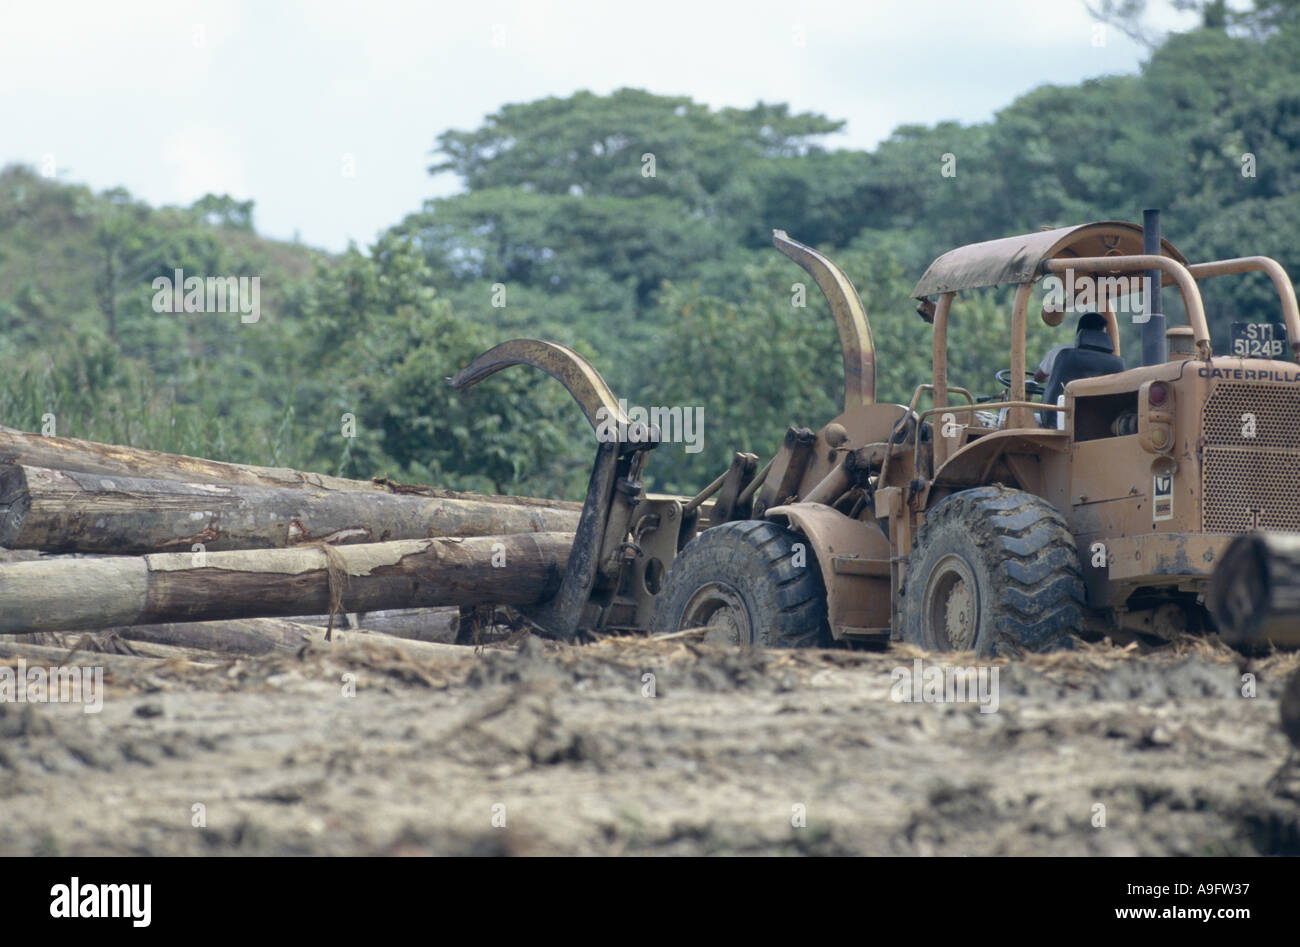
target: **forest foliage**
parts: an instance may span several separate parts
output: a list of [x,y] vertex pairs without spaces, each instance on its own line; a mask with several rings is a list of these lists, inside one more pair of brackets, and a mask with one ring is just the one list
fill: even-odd
[[[704,407],[704,450],[662,444],[649,467],[654,489],[694,492],[724,468],[735,448],[769,456],[789,424],[819,426],[839,411],[843,371],[830,312],[806,274],[770,246],[773,227],[827,251],[853,278],[872,320],[881,399],[905,402],[930,373],[930,335],[908,295],[931,258],[960,244],[1096,219],[1139,220],[1142,207],[1162,207],[1166,235],[1191,259],[1269,254],[1300,278],[1300,28],[1285,4],[1269,4],[1267,29],[1214,25],[1165,38],[1139,73],[1036,88],[981,124],[903,125],[872,151],[834,147],[839,120],[774,104],[715,109],[688,99],[632,89],[507,105],[471,130],[437,134],[429,171],[458,174],[462,192],[426,202],[367,246],[332,255],[257,236],[253,204],[211,194],[188,208],[151,208],[120,189],[97,193],[11,165],[0,182],[0,423],[38,432],[52,421],[60,434],[251,463],[285,465],[362,477],[382,475],[464,489],[580,497],[596,443],[592,432],[559,384],[530,369],[512,368],[460,395],[444,379],[497,341],[524,336],[550,338],[583,352],[631,405]],[[984,395],[998,390],[991,373],[1006,365],[1010,291],[972,295],[953,311],[951,380]],[[261,319],[250,325],[229,314],[156,312],[152,281],[177,271],[261,277]],[[1277,299],[1264,277],[1248,276],[1203,285],[1216,348],[1222,350],[1230,321],[1278,321]],[[1028,340],[1031,356],[1069,337],[1035,323]],[[794,305],[797,282],[807,285],[807,306]]]

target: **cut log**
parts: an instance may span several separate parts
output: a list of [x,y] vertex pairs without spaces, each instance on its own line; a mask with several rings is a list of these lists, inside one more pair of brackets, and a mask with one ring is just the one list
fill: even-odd
[[1285,647],[1300,647],[1300,533],[1257,532],[1236,538],[1226,549],[1212,577],[1207,599],[1210,610],[1225,637],[1239,646],[1260,647],[1269,644]]
[[312,542],[347,544],[449,536],[464,537],[532,532],[571,532],[577,529],[579,510],[495,502],[492,498],[461,499],[400,495],[389,493],[283,488],[128,477],[21,465],[0,469],[0,547],[63,553],[136,554],[171,551],[215,551],[282,548]]
[[368,633],[380,633],[396,637],[427,642],[455,643],[459,628],[459,609],[441,608],[377,611],[357,615],[357,630]]
[[353,480],[291,469],[243,465],[69,438],[36,435],[0,426],[0,465],[22,465],[148,479],[177,480],[187,482],[224,483],[258,487],[290,488],[375,494],[394,493],[453,499],[490,500],[497,503],[579,510],[582,504],[524,497],[485,496],[424,486],[400,484],[384,478],[372,480]]
[[[278,618],[255,618],[233,621],[195,622],[123,627],[111,630],[138,648],[142,642],[152,646],[173,646],[200,650],[209,654],[223,654],[231,657],[276,654],[298,654],[306,644],[330,647],[323,639],[326,632],[325,625],[315,625]],[[412,656],[466,658],[474,655],[475,648],[444,643],[415,640],[362,629],[335,632],[334,649],[344,649],[354,646],[378,645],[397,648]],[[425,615],[456,615],[453,610],[422,610]]]
[[342,640],[335,645],[343,654],[349,649],[383,647],[395,650],[410,658],[420,660],[459,661],[475,657],[478,650],[487,650],[507,652],[511,649],[501,645],[486,644],[479,647],[415,640],[362,630],[349,630],[342,635]]
[[217,667],[218,663],[199,660],[206,655],[183,648],[168,649],[166,654],[158,653],[147,655],[134,656],[97,652],[83,648],[43,646],[0,640],[0,664],[12,665],[15,660],[20,658],[27,662],[28,666],[59,667],[101,667],[108,672],[136,672],[170,658],[183,657],[199,667]]
[[41,560],[0,565],[0,634],[97,629],[116,626],[475,604],[528,605],[548,600],[558,588],[574,536],[568,533],[528,533],[460,539],[423,539],[335,547],[318,545],[281,549],[206,553],[163,553],[145,556]]
[[233,655],[295,654],[316,637],[324,632],[325,628],[274,618],[254,618],[244,620],[178,623],[132,626],[110,629],[127,641],[180,646]]

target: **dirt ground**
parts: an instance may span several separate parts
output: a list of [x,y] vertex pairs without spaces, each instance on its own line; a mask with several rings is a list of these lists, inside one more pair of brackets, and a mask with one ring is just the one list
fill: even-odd
[[[1106,645],[997,663],[997,712],[980,713],[980,703],[900,702],[894,682],[916,666],[975,665],[973,656],[925,655],[913,650],[739,653],[690,641],[614,640],[568,647],[531,638],[507,648],[444,647],[418,656],[350,632],[331,645],[313,641],[301,654],[204,661],[110,656],[102,714],[84,714],[76,704],[0,704],[0,855],[233,854],[690,854],[1119,855],[1300,854],[1300,792],[1265,788],[1289,746],[1277,725],[1281,681],[1300,658],[1282,654],[1247,662],[1229,650],[1197,642],[1149,653]],[[1243,673],[1254,674],[1256,696],[1243,697]]]

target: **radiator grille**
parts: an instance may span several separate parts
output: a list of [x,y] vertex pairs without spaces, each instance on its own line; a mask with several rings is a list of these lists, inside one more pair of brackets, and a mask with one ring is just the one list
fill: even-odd
[[[1221,384],[1214,389],[1203,408],[1204,447],[1202,477],[1204,499],[1202,528],[1208,532],[1241,533],[1258,527],[1300,533],[1300,388],[1293,386],[1253,384]],[[1247,437],[1249,414],[1254,418],[1254,438]]]

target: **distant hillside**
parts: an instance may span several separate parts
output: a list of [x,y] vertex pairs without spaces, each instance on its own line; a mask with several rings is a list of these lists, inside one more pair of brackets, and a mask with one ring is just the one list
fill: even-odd
[[0,172],[0,356],[6,368],[0,383],[0,423],[39,431],[44,415],[53,414],[58,433],[173,449],[213,450],[219,443],[230,450],[247,424],[234,417],[224,424],[194,409],[205,400],[197,388],[262,374],[252,366],[267,350],[240,332],[240,315],[155,313],[151,281],[181,269],[187,276],[258,276],[263,324],[259,342],[284,330],[276,324],[313,273],[320,254],[305,247],[261,238],[252,229],[252,204],[210,195],[189,208],[153,208],[118,188],[96,194],[87,187],[46,179],[28,167],[13,165]]
[[185,262],[210,268],[210,272],[252,272],[260,274],[272,302],[288,283],[310,276],[314,251],[302,246],[264,239],[252,231],[251,202],[242,205],[228,198],[210,196],[188,208],[152,208],[119,188],[95,195],[89,188],[40,177],[31,167],[12,165],[0,170],[0,334],[11,337],[28,317],[69,327],[80,324],[87,330],[108,330],[109,289],[114,288],[113,303],[119,311],[129,307],[131,291]]

